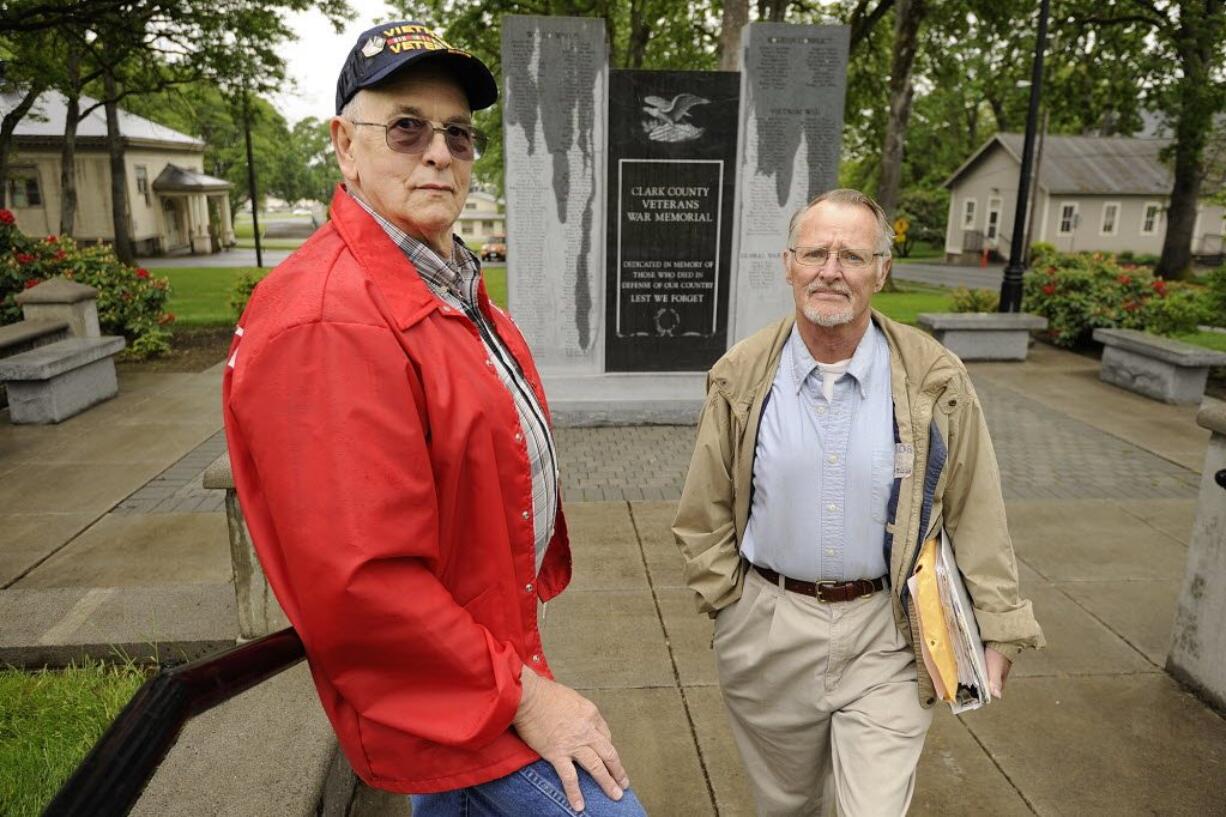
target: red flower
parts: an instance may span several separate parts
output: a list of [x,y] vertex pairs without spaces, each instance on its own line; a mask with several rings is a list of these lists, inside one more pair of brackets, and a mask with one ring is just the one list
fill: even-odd
[[48,235],[45,240],[46,243],[51,244],[56,244],[58,241],[58,237],[55,235]]
[[1124,285],[1128,285],[1132,283],[1132,278],[1127,275],[1119,275],[1116,280],[1119,284]]
[[166,312],[161,315],[158,320],[158,323],[164,325],[172,322],[176,319],[173,312]]
[[1163,296],[1166,294],[1167,282],[1163,279],[1156,279],[1151,283],[1154,290],[1159,296]]
[[1140,303],[1134,300],[1129,300],[1123,304],[1123,309],[1128,312],[1134,312],[1140,309],[1141,305]]
[[138,278],[145,279],[149,278],[150,273],[147,269],[143,268],[138,268],[135,273]]
[[29,289],[41,283],[41,280],[36,278],[30,278],[25,281],[24,288]]
[[1046,295],[1050,296],[1055,294],[1057,288],[1055,284],[1047,284],[1042,287],[1042,292]]
[[36,258],[32,255],[24,253],[18,253],[15,257],[19,264],[28,264],[32,263]]
[[7,209],[0,209],[0,223],[11,225],[15,222],[15,218],[12,212]]
[[63,260],[67,256],[66,252],[62,249],[59,249],[53,256],[55,260]]

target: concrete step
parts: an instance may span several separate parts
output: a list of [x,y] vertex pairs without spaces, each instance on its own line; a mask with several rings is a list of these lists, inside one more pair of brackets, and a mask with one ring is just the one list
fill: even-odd
[[188,722],[174,747],[157,770],[131,814],[135,817],[163,817],[174,814],[213,817],[408,817],[408,800],[368,790],[358,781],[336,743],[335,736],[319,704],[307,665],[303,662]]
[[205,583],[149,587],[9,589],[0,592],[0,663],[26,668],[57,667],[89,658],[113,661],[124,655],[140,662],[183,663],[234,645],[238,631],[233,588],[230,584]]

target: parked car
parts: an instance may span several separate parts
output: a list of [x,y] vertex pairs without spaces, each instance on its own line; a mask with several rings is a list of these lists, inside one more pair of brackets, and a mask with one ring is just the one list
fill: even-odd
[[505,261],[507,256],[506,235],[492,235],[488,239],[480,248],[480,259],[487,261]]

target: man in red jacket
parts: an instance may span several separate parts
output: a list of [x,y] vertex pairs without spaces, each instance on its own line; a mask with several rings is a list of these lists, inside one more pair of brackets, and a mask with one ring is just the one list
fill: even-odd
[[552,679],[538,628],[538,605],[563,590],[570,577],[570,557],[546,401],[528,347],[512,321],[489,301],[476,258],[451,231],[468,193],[471,169],[486,140],[472,124],[471,112],[494,104],[497,85],[485,65],[416,22],[381,25],[360,35],[340,74],[331,134],[345,184],[334,195],[330,221],[258,285],[237,329],[223,386],[226,432],[237,489],[250,532],[273,589],[304,643],[319,695],[351,765],[367,784],[412,795],[414,816],[555,814],[569,806],[592,815],[642,815],[604,720],[591,702]]

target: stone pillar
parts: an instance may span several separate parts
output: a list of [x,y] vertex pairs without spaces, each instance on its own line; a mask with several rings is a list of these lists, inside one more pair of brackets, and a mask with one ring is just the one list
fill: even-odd
[[61,277],[56,277],[45,281],[16,295],[15,300],[22,308],[24,320],[47,320],[66,321],[69,325],[69,332],[74,338],[100,338],[100,330],[96,304],[97,292],[95,288]]
[[734,344],[795,309],[782,262],[790,216],[811,199],[836,185],[840,153],[850,29],[846,26],[823,26],[760,22],[747,25],[742,31],[741,120],[739,131],[738,204],[735,275],[729,341]]
[[225,490],[225,501],[240,638],[247,641],[281,630],[290,625],[271,589],[253,548],[234,485],[228,452],[217,458],[203,475],[203,488]]
[[1226,712],[1226,619],[1226,403],[1214,401],[1205,405],[1198,413],[1197,422],[1212,432],[1206,455],[1197,508],[1197,517],[1189,547],[1185,577],[1178,605],[1166,669],[1180,681],[1194,690],[1221,712]]
[[221,242],[223,247],[228,248],[235,245],[236,241],[233,226],[232,217],[228,192],[219,196],[219,210],[221,218]]

